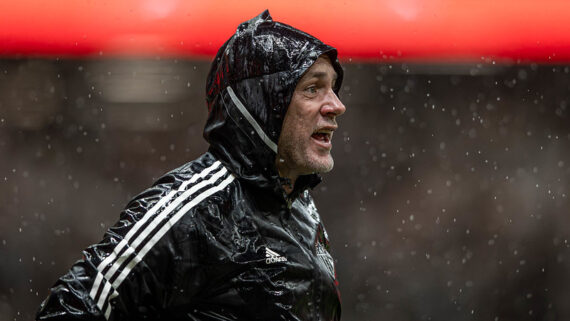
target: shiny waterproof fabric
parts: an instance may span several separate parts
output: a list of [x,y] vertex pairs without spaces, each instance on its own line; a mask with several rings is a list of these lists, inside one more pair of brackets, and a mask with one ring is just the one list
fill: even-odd
[[325,45],[318,40],[289,26],[272,21],[267,10],[257,17],[240,25],[235,35],[221,48],[212,65],[207,85],[207,100],[210,114],[203,134],[211,145],[210,150],[199,158],[165,175],[153,186],[133,199],[121,214],[120,221],[106,233],[103,241],[85,250],[83,259],[77,262],[66,275],[60,278],[38,312],[37,318],[43,320],[143,320],[340,320],[340,299],[328,237],[308,190],[321,180],[316,174],[298,178],[293,192],[287,197],[275,167],[276,147],[283,119],[296,84],[302,75],[321,54],[328,54],[338,75],[337,85],[342,80],[342,73],[334,48]]

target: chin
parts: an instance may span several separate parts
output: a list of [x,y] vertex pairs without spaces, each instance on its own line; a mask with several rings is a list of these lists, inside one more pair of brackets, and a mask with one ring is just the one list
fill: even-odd
[[330,154],[326,157],[320,157],[312,159],[308,162],[311,164],[307,167],[310,167],[310,172],[313,173],[324,173],[329,172],[333,169],[334,165],[334,161]]

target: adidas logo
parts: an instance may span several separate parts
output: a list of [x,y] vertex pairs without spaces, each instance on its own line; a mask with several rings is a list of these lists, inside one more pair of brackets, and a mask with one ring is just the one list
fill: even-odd
[[265,253],[266,260],[266,264],[270,264],[280,262],[286,262],[287,260],[287,258],[268,248],[266,248],[266,255]]

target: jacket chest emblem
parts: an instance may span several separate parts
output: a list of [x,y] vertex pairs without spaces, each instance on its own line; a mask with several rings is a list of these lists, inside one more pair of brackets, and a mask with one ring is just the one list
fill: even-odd
[[332,257],[329,253],[324,247],[321,243],[317,243],[316,246],[316,250],[317,256],[320,261],[324,266],[329,274],[331,278],[335,279],[334,262]]
[[287,260],[287,258],[280,254],[268,248],[265,248],[265,260],[266,264],[271,264],[281,262],[286,262]]

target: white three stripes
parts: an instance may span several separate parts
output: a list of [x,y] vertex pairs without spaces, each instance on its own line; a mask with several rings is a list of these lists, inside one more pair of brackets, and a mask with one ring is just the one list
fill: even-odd
[[[228,172],[224,166],[208,179],[196,184],[176,198],[161,213],[153,218],[154,214],[178,193],[182,191],[190,184],[194,183],[199,179],[205,177],[220,166],[221,162],[217,161],[212,165],[182,184],[178,190],[169,193],[158,202],[132,227],[124,238],[114,249],[112,253],[97,266],[98,273],[89,295],[94,301],[100,289],[102,281],[106,281],[96,304],[102,310],[107,302],[119,294],[114,290],[119,287],[130,272],[173,225],[190,209],[207,197],[223,189],[236,178],[231,174],[219,184],[212,186],[198,195],[174,214],[144,245],[138,253],[133,252],[152,232],[156,225],[150,224],[129,244],[135,233],[150,219],[159,223],[166,219],[168,215],[173,211],[183,202],[188,199],[195,193],[206,186],[214,183]],[[130,258],[131,259],[112,283],[107,281],[115,277],[123,263]],[[108,320],[112,306],[108,303],[104,313]],[[107,272],[103,273],[106,267],[110,267]],[[120,252],[126,247],[125,253]]]
[[272,250],[268,248],[266,248],[266,255],[273,256],[281,256],[281,255]]
[[[114,261],[125,246],[128,246],[128,242],[132,237],[156,212],[159,209],[174,196],[177,192],[182,190],[189,184],[209,174],[214,169],[220,165],[219,160],[198,175],[194,175],[188,182],[181,185],[178,191],[172,191],[165,197],[164,197],[147,212],[129,231],[126,235],[114,249],[110,255],[98,265],[97,270],[102,272],[105,267],[109,265]],[[103,277],[102,273],[98,273],[90,294],[91,299],[95,297]],[[130,247],[124,255],[127,256],[134,251]],[[124,257],[121,262],[124,261]]]

